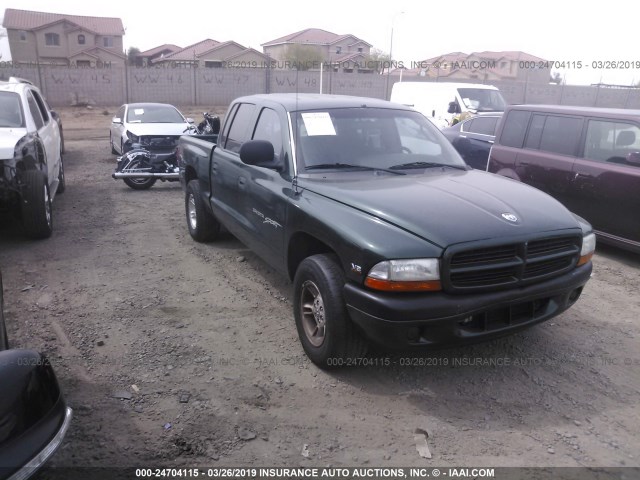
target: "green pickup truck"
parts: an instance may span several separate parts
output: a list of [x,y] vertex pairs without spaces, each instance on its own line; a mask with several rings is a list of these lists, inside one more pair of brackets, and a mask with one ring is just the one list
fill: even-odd
[[180,137],[177,154],[189,233],[198,242],[215,240],[223,226],[257,254],[293,281],[295,322],[303,348],[312,361],[323,368],[363,363],[369,342],[396,349],[470,343],[508,334],[558,315],[576,302],[591,274],[595,237],[589,224],[543,192],[520,183],[468,167],[439,130],[421,114],[405,106],[369,98],[305,94],[270,94],[241,97],[232,102],[218,135]]

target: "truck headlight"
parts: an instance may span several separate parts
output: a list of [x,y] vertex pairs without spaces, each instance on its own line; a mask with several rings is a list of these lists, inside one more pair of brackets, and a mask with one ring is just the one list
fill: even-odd
[[596,244],[596,237],[594,233],[587,234],[583,237],[582,248],[580,254],[580,258],[577,264],[579,266],[583,265],[589,262],[593,256],[595,250]]
[[369,272],[365,280],[365,286],[377,290],[399,292],[438,291],[442,289],[440,280],[439,263],[439,259],[407,259],[403,260],[391,260],[383,261],[375,265]]

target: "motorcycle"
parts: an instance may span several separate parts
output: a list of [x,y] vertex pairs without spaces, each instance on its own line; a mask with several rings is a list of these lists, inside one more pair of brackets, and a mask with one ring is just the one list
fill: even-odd
[[[133,144],[131,149],[117,159],[117,167],[111,178],[121,179],[131,188],[137,190],[143,190],[151,188],[157,180],[166,181],[179,181],[179,168],[177,164],[177,146],[167,152],[166,147],[160,154],[153,149],[159,150],[167,146],[162,143],[168,141],[164,138],[149,140],[149,148],[138,143]],[[204,121],[196,126],[191,125],[183,132],[187,135],[203,135],[218,134],[220,126],[219,117],[204,112]]]
[[203,112],[204,119],[197,127],[197,134],[204,135],[211,135],[218,134],[220,129],[220,119],[218,116],[212,115],[207,112]]

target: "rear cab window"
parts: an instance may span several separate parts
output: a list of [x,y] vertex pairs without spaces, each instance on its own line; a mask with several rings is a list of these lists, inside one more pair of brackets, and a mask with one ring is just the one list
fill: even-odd
[[255,104],[246,103],[239,104],[231,121],[226,137],[223,139],[224,143],[223,148],[234,153],[239,153],[241,146],[248,137],[254,116]]

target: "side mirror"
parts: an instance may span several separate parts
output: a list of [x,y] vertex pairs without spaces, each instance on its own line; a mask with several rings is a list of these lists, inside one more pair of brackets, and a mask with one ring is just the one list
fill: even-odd
[[626,160],[628,164],[636,166],[640,166],[640,152],[633,152],[628,154],[627,155]]
[[451,114],[458,113],[460,113],[459,110],[457,103],[455,101],[449,103],[448,111],[447,112]]
[[187,123],[191,124],[195,123],[194,119],[190,117],[187,117],[186,119]]
[[113,117],[112,119],[112,123],[117,124],[121,124],[123,123],[121,118],[117,117]]
[[272,169],[280,171],[284,168],[280,161],[274,159],[274,149],[271,142],[263,140],[253,140],[243,143],[239,152],[241,161],[246,164]]

